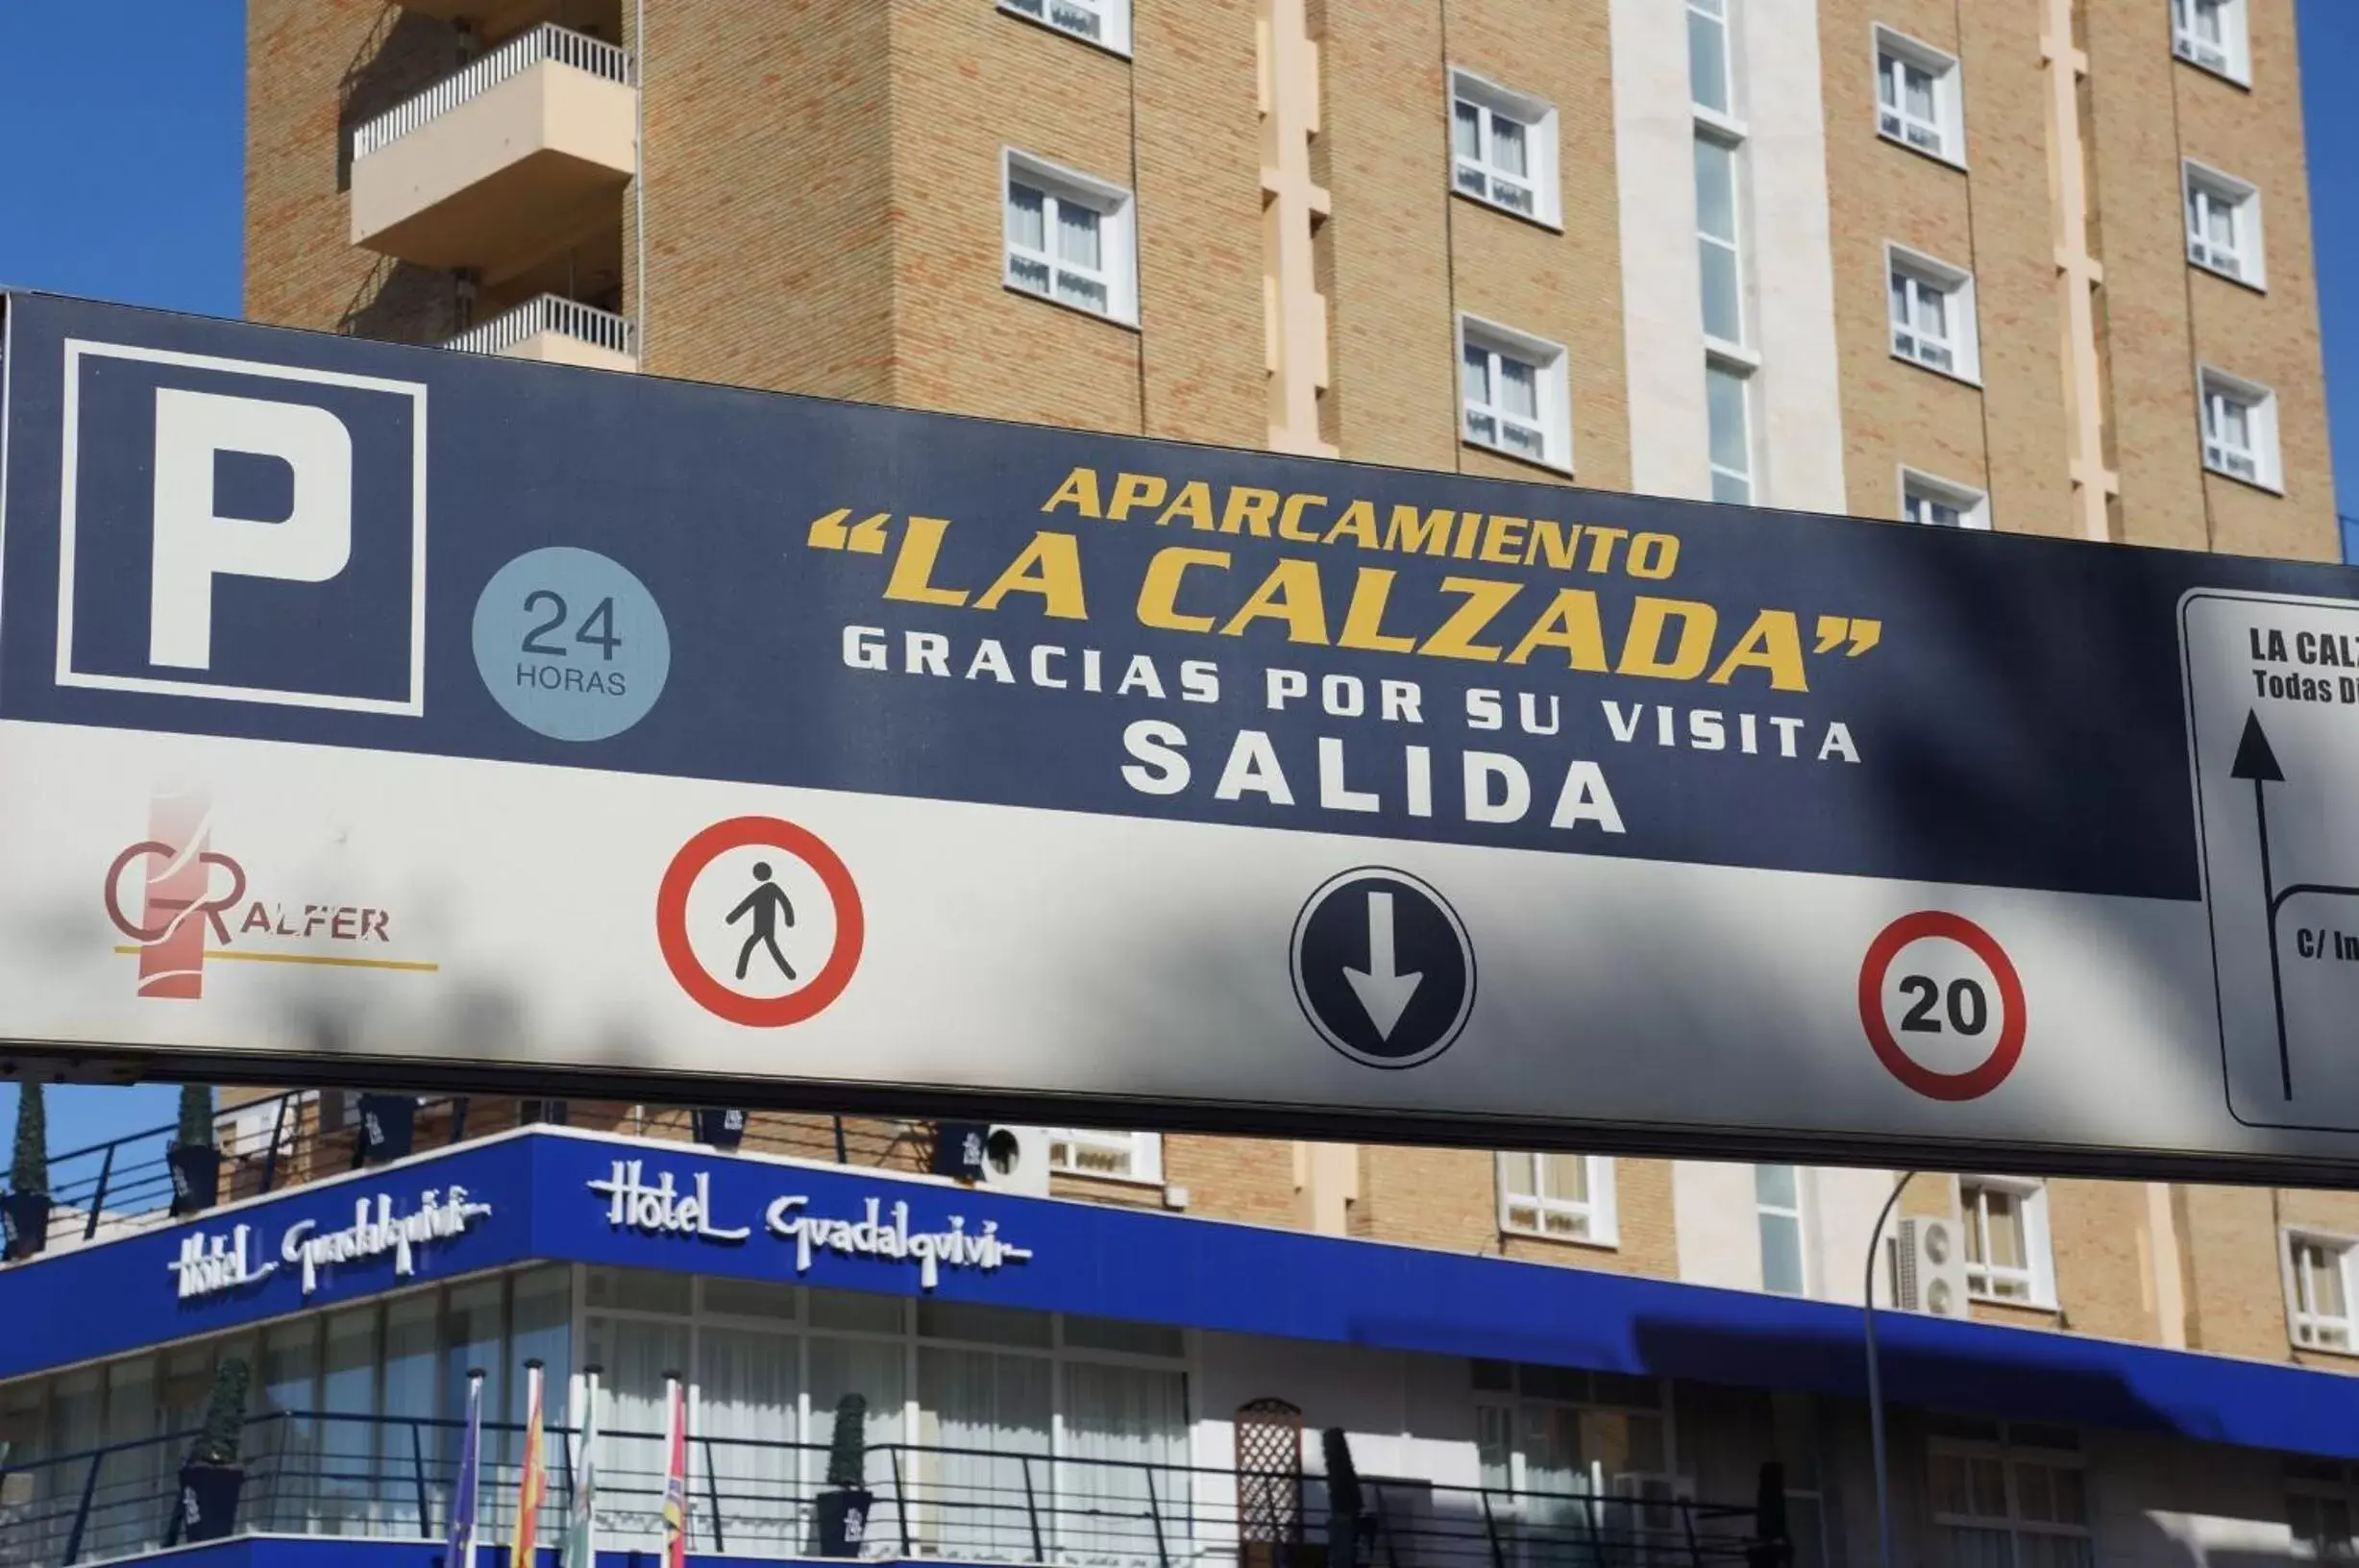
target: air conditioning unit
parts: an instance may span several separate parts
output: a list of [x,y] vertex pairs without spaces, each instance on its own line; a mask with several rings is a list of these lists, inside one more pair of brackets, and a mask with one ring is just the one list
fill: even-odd
[[986,1134],[980,1185],[991,1189],[1044,1197],[1049,1189],[1049,1139],[1044,1129],[1027,1126],[992,1125]]
[[1893,1301],[1899,1309],[1939,1317],[1963,1318],[1969,1316],[1964,1252],[1958,1223],[1946,1219],[1906,1218],[1899,1222],[1893,1247]]

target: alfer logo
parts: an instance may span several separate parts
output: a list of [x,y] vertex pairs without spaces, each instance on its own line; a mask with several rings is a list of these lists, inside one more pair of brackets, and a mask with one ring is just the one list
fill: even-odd
[[247,869],[237,858],[212,848],[209,796],[199,789],[157,796],[146,838],[126,846],[107,868],[101,899],[109,920],[128,941],[114,950],[139,959],[138,995],[165,999],[201,999],[208,960],[283,963],[418,972],[437,971],[437,963],[391,956],[394,940],[391,911],[370,904],[346,901],[282,901],[252,895]]

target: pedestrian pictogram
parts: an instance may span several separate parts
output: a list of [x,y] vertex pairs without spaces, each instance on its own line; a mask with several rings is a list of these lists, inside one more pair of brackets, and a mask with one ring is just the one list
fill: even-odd
[[2019,973],[1999,941],[1975,921],[1947,911],[1919,911],[1889,923],[1871,943],[1858,975],[1857,998],[1862,1026],[1879,1060],[1904,1086],[1929,1098],[1954,1103],[1982,1097],[2003,1082],[2021,1058],[2027,1028],[2026,999]]
[[658,891],[656,919],[659,944],[672,974],[694,1000],[724,1019],[754,1027],[782,1027],[815,1016],[843,992],[859,962],[866,923],[857,887],[841,858],[820,837],[796,824],[773,818],[746,817],[716,823],[696,835],[674,856]]
[[1297,917],[1290,954],[1295,993],[1310,1021],[1330,1045],[1364,1065],[1387,1068],[1412,1067],[1439,1054],[1457,1039],[1472,1010],[1475,982],[1474,954],[1462,922],[1438,892],[1409,873],[1383,868],[1362,868],[1335,877],[1315,893]]

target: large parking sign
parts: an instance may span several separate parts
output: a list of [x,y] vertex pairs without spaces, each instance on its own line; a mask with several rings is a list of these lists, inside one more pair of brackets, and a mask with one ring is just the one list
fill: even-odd
[[[423,383],[71,338],[65,342],[58,519],[58,679],[61,684],[417,715],[423,704],[427,424]],[[144,591],[145,622],[120,611]],[[336,646],[337,659],[321,659],[323,642]]]
[[2285,1176],[2359,1165],[2359,581],[2342,569],[1924,529],[1014,427],[10,296],[0,442],[0,1035],[18,1053],[278,1080],[435,1080],[747,1103],[897,1107],[1554,1145]]

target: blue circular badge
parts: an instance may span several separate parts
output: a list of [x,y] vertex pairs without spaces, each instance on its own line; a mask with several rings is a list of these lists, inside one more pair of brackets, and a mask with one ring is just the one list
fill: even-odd
[[494,698],[516,720],[540,734],[570,742],[599,741],[626,731],[652,708],[669,675],[670,649],[666,623],[651,594],[630,571],[602,553],[572,547],[549,547],[524,553],[499,570],[481,591],[473,619],[473,648],[480,674]]

